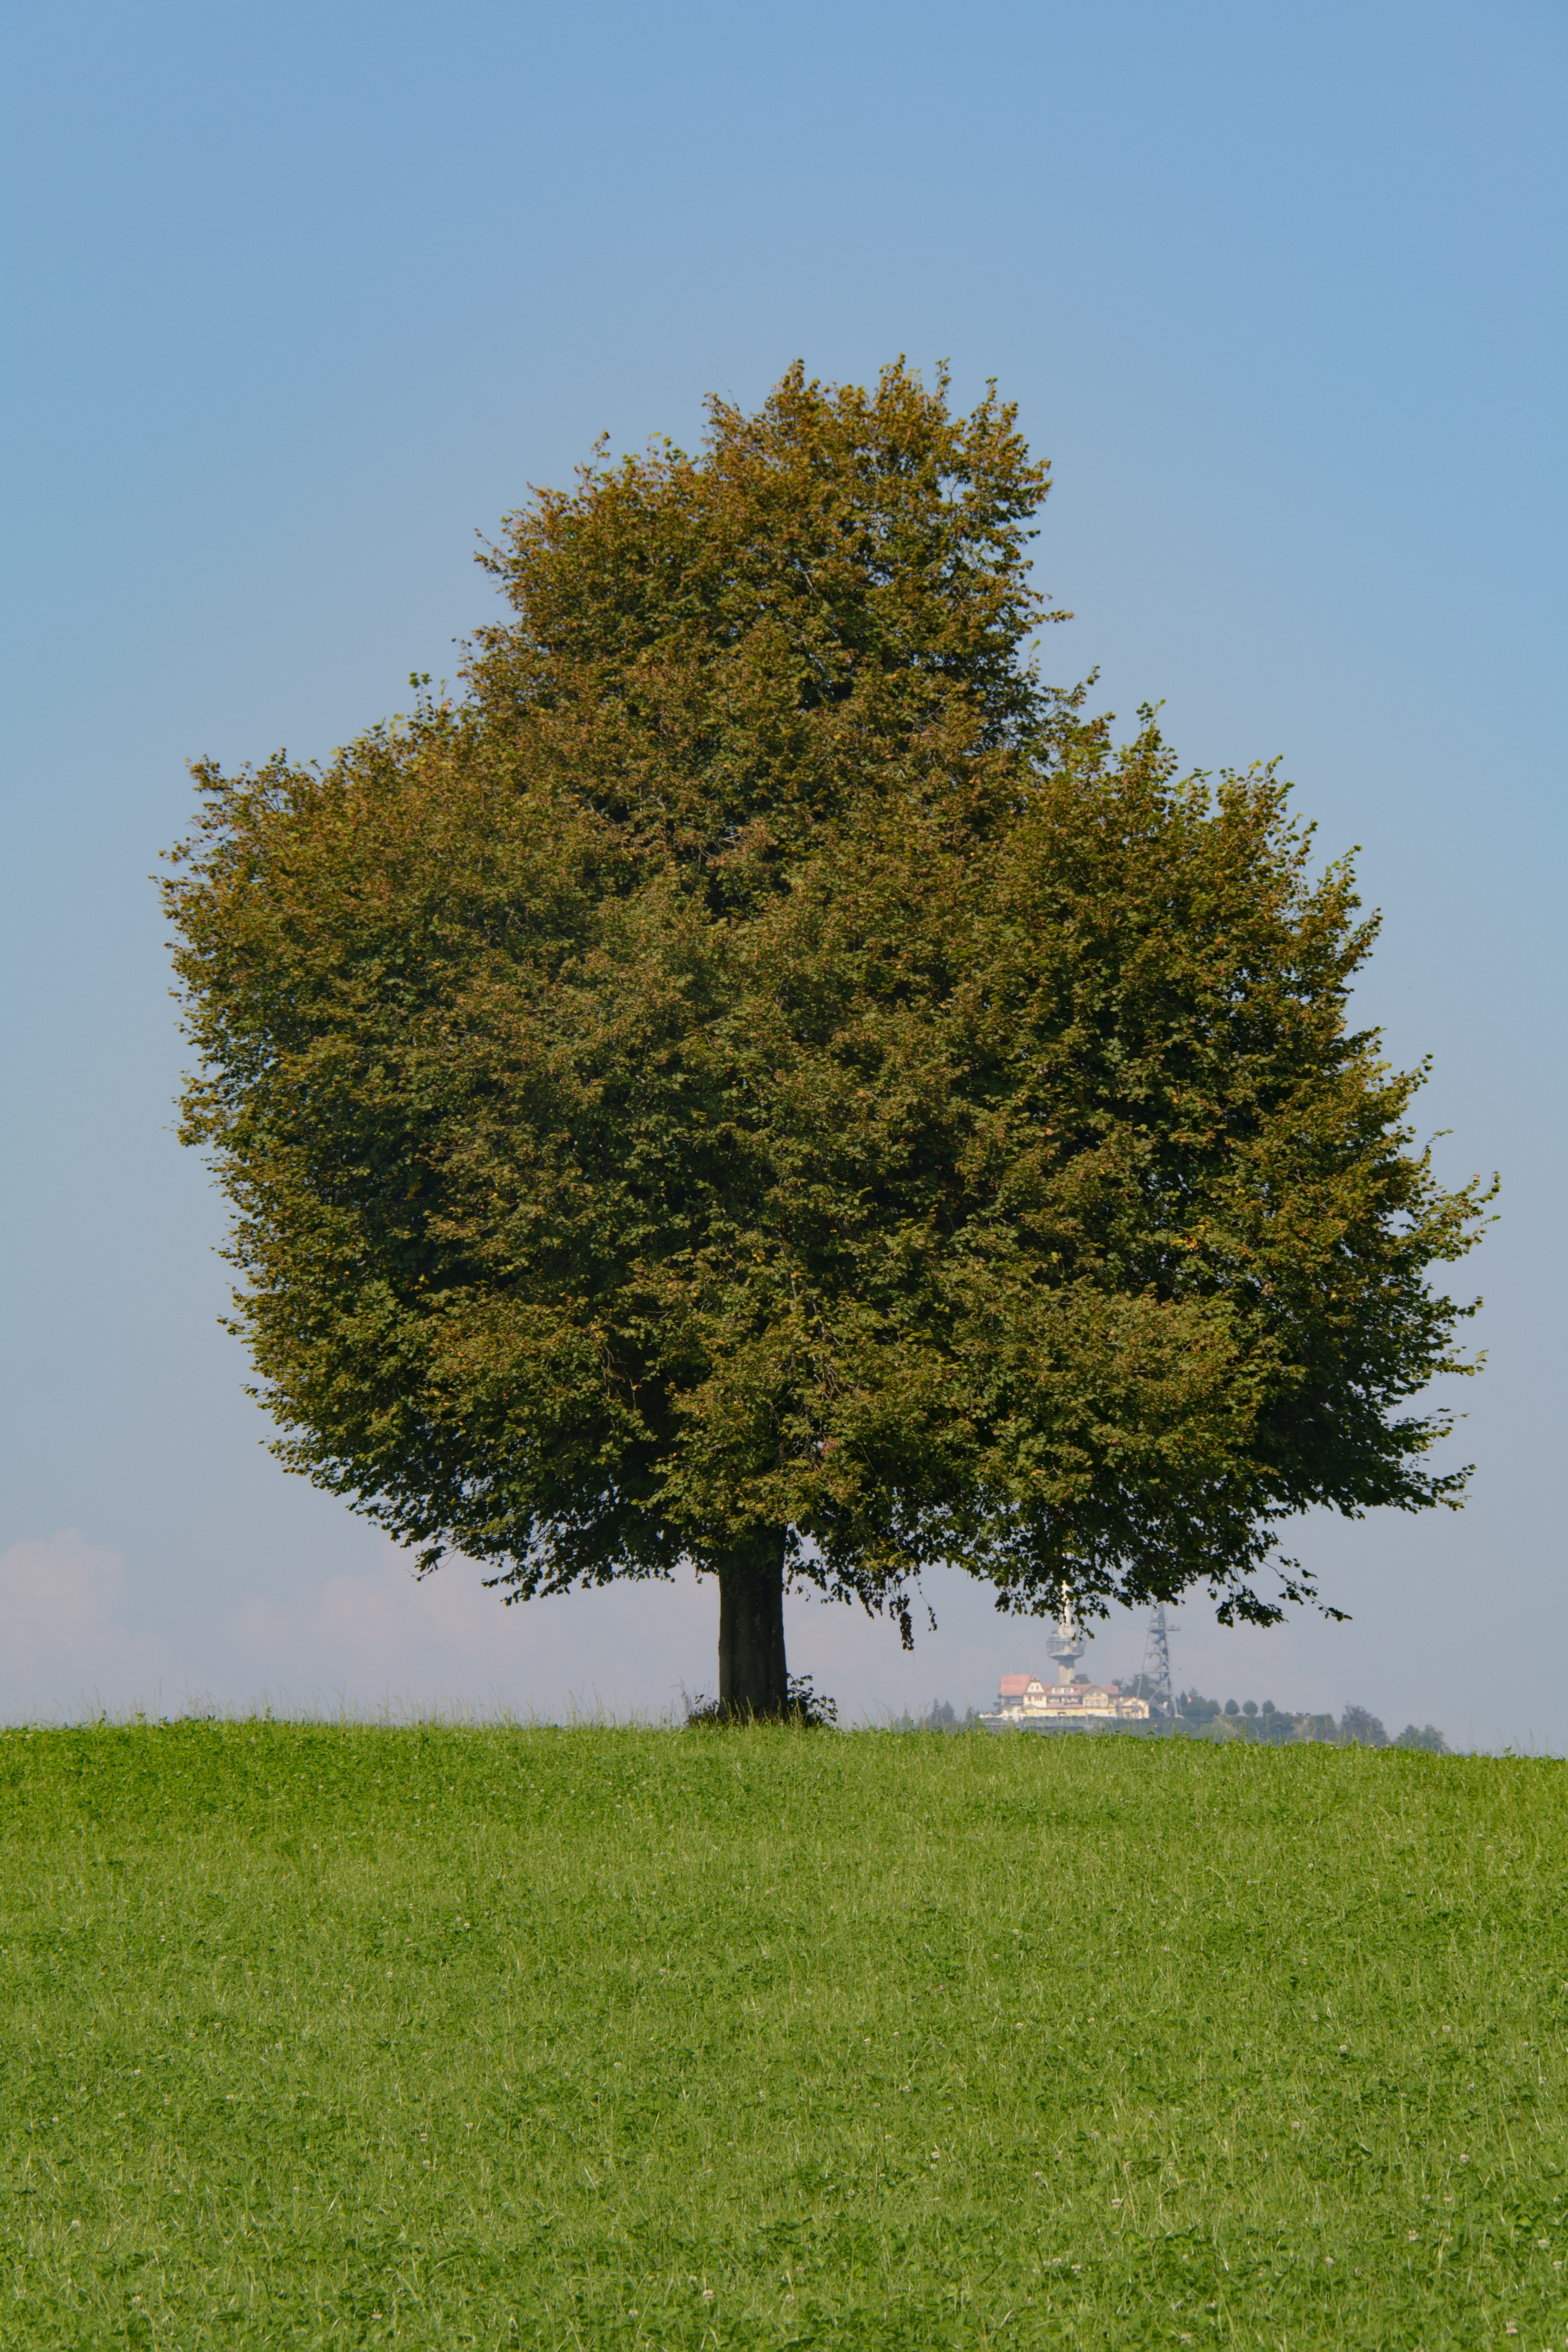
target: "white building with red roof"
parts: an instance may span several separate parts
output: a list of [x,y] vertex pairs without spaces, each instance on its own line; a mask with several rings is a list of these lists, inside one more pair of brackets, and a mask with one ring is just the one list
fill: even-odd
[[1000,1676],[996,1710],[982,1714],[980,1720],[988,1730],[1087,1730],[1150,1720],[1152,1711],[1147,1701],[1123,1692],[1118,1685],[1103,1685],[1072,1674],[1069,1665],[1061,1678],[1047,1685],[1036,1675],[1010,1674]]

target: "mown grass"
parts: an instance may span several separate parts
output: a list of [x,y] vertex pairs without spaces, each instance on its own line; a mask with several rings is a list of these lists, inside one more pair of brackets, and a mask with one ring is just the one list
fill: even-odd
[[1110,2347],[1180,2345],[1568,2347],[1563,2094],[1568,1939],[1562,1765],[1351,1750],[832,1733],[354,1727],[246,1722],[3,1735],[4,2228],[0,2342],[7,2346]]

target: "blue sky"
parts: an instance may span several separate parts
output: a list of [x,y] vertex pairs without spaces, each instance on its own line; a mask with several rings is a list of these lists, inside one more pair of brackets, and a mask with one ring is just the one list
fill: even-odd
[[[1106,708],[1158,700],[1183,758],[1209,768],[1279,754],[1328,854],[1359,843],[1365,893],[1386,926],[1361,1000],[1400,1060],[1434,1056],[1423,1112],[1447,1173],[1502,1171],[1502,1219],[1476,1265],[1490,1368],[1458,1395],[1475,1496],[1462,1517],[1307,1525],[1298,1546],[1352,1622],[1224,1635],[1191,1603],[1177,1623],[1177,1676],[1218,1692],[1439,1721],[1458,1741],[1568,1748],[1568,1616],[1557,1465],[1563,1410],[1562,751],[1566,19],[1557,5],[507,5],[115,6],[21,0],[5,35],[5,393],[4,891],[4,1473],[0,1486],[0,1712],[265,1696],[660,1706],[712,1678],[712,1591],[628,1591],[503,1612],[460,1565],[417,1591],[379,1538],[274,1465],[223,1311],[222,1204],[170,1131],[181,1060],[151,871],[186,820],[188,757],[321,753],[406,700],[410,669],[449,675],[492,594],[471,553],[530,483],[561,480],[594,440],[696,439],[706,390],[755,403],[797,353],[822,376],[862,379],[892,355],[950,363],[961,399],[995,374],[1055,469],[1039,577],[1077,616],[1047,639],[1050,675],[1100,673]],[[938,1633],[904,1661],[890,1632],[800,1603],[792,1658],[855,1713],[945,1694],[963,1705],[1044,1654],[1036,1633],[937,1577]],[[1142,1625],[1104,1631],[1089,1664],[1131,1671]]]

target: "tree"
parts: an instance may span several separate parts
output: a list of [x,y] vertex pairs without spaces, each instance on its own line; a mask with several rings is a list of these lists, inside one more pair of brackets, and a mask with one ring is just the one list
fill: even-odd
[[1340,1735],[1343,1743],[1379,1748],[1388,1745],[1388,1736],[1381,1720],[1364,1708],[1348,1705],[1343,1711],[1340,1727]]
[[870,389],[821,387],[793,368],[756,415],[715,400],[704,450],[590,463],[570,491],[537,493],[486,557],[513,609],[471,649],[465,694],[372,729],[320,769],[277,758],[234,776],[200,765],[201,816],[166,885],[196,1070],[184,1094],[184,1138],[210,1151],[235,1209],[236,1312],[287,1463],[417,1548],[423,1570],[451,1547],[490,1565],[509,1600],[695,1564],[718,1580],[720,1707],[768,1715],[789,1706],[781,1600],[788,1577],[909,1620],[921,1563],[958,1562],[1020,1611],[1166,1601],[1207,1580],[1223,1618],[1270,1622],[1312,1587],[1288,1560],[1260,1587],[1281,1522],[1309,1507],[1419,1508],[1458,1499],[1463,1475],[1427,1465],[1445,1415],[1401,1408],[1454,1358],[1458,1307],[1427,1276],[1473,1242],[1482,1195],[1443,1191],[1404,1123],[1419,1075],[1393,1072],[1347,1017],[1347,990],[1373,940],[1343,863],[1317,875],[1273,770],[1182,778],[1149,713],[1131,745],[1035,673],[1029,541],[1048,482],[994,392],[966,417],[900,363]]

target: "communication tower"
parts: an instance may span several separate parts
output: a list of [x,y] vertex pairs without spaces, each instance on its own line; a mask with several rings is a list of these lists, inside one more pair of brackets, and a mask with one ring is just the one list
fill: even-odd
[[1047,1641],[1047,1651],[1056,1664],[1059,1685],[1069,1685],[1074,1680],[1075,1669],[1086,1645],[1076,1618],[1068,1587],[1061,1586],[1060,1605],[1056,1618],[1057,1631]]
[[1156,1717],[1174,1722],[1176,1712],[1175,1698],[1171,1670],[1165,1604],[1156,1604],[1151,1612],[1147,1632],[1139,1688]]

